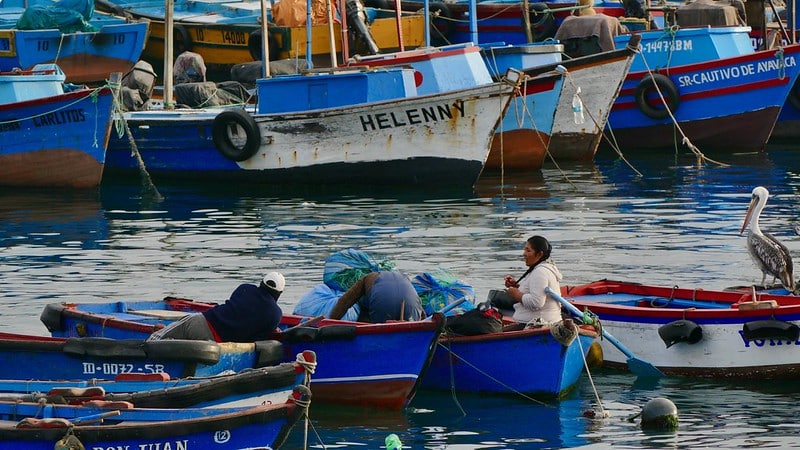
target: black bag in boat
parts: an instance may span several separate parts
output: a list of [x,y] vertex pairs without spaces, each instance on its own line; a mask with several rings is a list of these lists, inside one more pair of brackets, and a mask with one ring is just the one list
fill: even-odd
[[507,291],[503,290],[490,290],[487,300],[491,305],[501,310],[513,310],[516,302],[508,295]]
[[445,328],[448,333],[467,336],[502,332],[503,328],[502,323],[502,316],[498,310],[492,307],[487,303],[481,303],[474,309],[459,315],[449,317],[446,319]]

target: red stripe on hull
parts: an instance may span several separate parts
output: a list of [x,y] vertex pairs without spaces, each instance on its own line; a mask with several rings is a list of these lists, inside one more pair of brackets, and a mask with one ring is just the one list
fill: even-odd
[[[693,121],[680,123],[680,127],[692,143],[701,150],[712,149],[731,151],[747,150],[745,151],[763,150],[774,126],[780,109],[774,107],[733,116]],[[676,138],[680,144],[681,136],[671,123],[644,127],[612,129],[613,133],[621,148],[632,150],[647,148],[670,148],[674,146]]]
[[100,184],[104,165],[82,151],[72,150],[43,150],[41,151],[29,152],[0,156],[0,184],[8,186],[41,187],[63,187],[86,188],[96,187]]
[[413,398],[411,394],[415,387],[415,380],[391,380],[363,381],[348,383],[315,383],[312,376],[311,388],[314,402],[344,404],[362,407],[400,410]]
[[509,170],[541,170],[550,140],[550,135],[529,129],[497,132],[493,137],[489,155],[484,167],[491,170],[503,168]]

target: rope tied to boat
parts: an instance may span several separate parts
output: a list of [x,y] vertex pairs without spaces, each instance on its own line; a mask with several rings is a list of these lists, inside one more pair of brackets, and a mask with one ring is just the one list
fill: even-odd
[[569,347],[575,340],[579,334],[578,329],[572,319],[565,319],[560,322],[550,325],[550,334],[560,343],[565,347]]
[[681,143],[687,146],[697,158],[699,165],[703,161],[708,161],[723,167],[729,167],[729,164],[723,163],[707,157],[692,143],[684,132],[674,115],[672,110],[668,106],[668,104],[658,84],[654,75],[654,71],[650,68],[643,53],[641,53],[643,63],[644,63],[648,76],[652,79],[654,88],[664,106],[666,111],[674,126],[676,131],[682,136]]
[[775,53],[775,57],[778,61],[778,77],[781,81],[786,78],[786,63],[784,51],[783,47],[779,45]]
[[74,433],[73,427],[70,427],[64,437],[55,443],[54,450],[85,450],[85,447],[82,443]]
[[114,125],[119,138],[123,138],[123,135],[127,135],[131,151],[131,156],[136,158],[141,177],[143,187],[151,194],[156,201],[162,201],[163,197],[155,186],[142,158],[134,139],[133,135],[124,116],[123,105],[121,98],[121,79],[116,84],[108,83],[112,86],[115,86],[113,100]]
[[296,356],[296,361],[299,365],[303,367],[306,372],[308,378],[312,374],[314,374],[317,365],[317,361],[307,361],[303,353],[298,353]]

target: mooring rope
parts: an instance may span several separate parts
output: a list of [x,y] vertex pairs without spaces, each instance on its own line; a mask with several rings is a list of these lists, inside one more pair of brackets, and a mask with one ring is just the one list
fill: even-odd
[[126,120],[122,106],[120,83],[114,83],[115,88],[114,103],[115,127],[119,138],[122,138],[123,134],[127,136],[129,144],[131,148],[131,155],[136,158],[142,181],[143,186],[152,194],[156,201],[160,201],[164,198],[160,193],[153,182],[139,151],[131,131]]
[[655,79],[654,73],[650,68],[644,55],[638,48],[635,52],[640,53],[641,56],[648,74],[651,78],[656,91],[675,127],[682,137],[681,143],[687,146],[695,155],[698,159],[698,163],[704,161],[708,161],[727,168],[730,165],[709,158],[702,153],[690,140],[683,131],[673,113],[669,107]]

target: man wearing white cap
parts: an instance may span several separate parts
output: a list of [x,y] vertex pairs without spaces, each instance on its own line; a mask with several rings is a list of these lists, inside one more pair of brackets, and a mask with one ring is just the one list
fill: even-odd
[[147,340],[174,339],[209,340],[220,342],[251,342],[268,339],[275,330],[282,317],[282,311],[276,303],[285,286],[285,280],[282,274],[275,272],[269,272],[263,278],[259,286],[251,284],[242,284],[232,293],[229,300],[202,313],[191,314],[152,334]]

